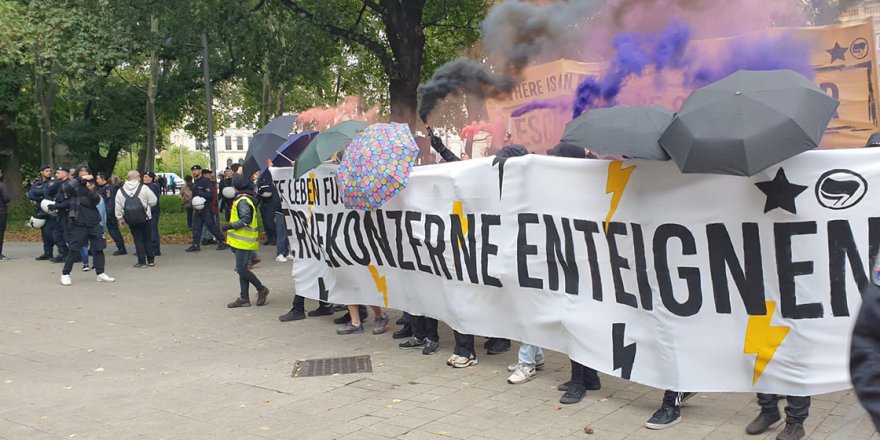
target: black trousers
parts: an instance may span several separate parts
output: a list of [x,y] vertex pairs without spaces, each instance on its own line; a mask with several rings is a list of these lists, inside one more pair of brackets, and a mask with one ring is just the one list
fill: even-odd
[[193,245],[200,248],[202,236],[202,227],[206,225],[208,229],[215,237],[219,238],[224,236],[215,221],[214,216],[209,207],[207,207],[201,210],[193,212],[193,220],[192,224],[193,228]]
[[148,222],[150,230],[150,243],[152,247],[154,255],[160,253],[160,241],[159,228],[160,214],[158,210],[154,211],[156,212],[152,212],[152,218]]
[[253,257],[254,251],[238,249],[233,249],[235,256],[235,271],[239,274],[240,290],[240,298],[245,301],[249,301],[249,287],[252,283],[258,291],[262,290],[264,287],[257,277],[248,267],[248,265]]
[[[305,311],[305,297],[299,295],[295,295],[292,305],[293,309],[299,311]],[[321,301],[319,303],[319,307],[329,307],[331,304]]]
[[462,334],[457,331],[454,331],[455,345],[454,354],[465,357],[469,357],[473,356],[476,357],[475,348],[474,335]]
[[116,246],[118,251],[126,251],[124,239],[121,232],[119,228],[118,220],[113,213],[108,213],[106,219],[107,231],[113,240]]
[[0,255],[3,255],[3,248],[5,233],[7,227],[8,219],[8,213],[0,213]]
[[410,319],[410,325],[412,330],[413,336],[421,340],[426,338],[434,342],[439,342],[438,327],[438,321],[432,318],[421,316],[416,316],[412,315]]
[[[786,396],[786,403],[785,411],[787,423],[803,423],[808,416],[811,403],[811,396]],[[765,413],[774,413],[778,412],[778,407],[779,395],[757,393],[758,402],[761,407],[761,411]]]
[[65,211],[58,214],[58,219],[53,232],[53,240],[58,248],[61,257],[66,257],[69,252],[69,248],[68,244],[70,241],[70,222]]
[[75,258],[81,256],[81,250],[84,246],[89,248],[93,257],[93,264],[97,275],[104,273],[105,265],[105,258],[103,250],[106,248],[106,240],[104,236],[103,229],[99,223],[95,225],[73,225],[71,232],[70,248],[66,256],[62,274],[69,275],[73,267]]
[[41,236],[43,244],[43,256],[53,257],[55,243],[54,238],[54,231],[57,226],[57,220],[53,217],[48,217],[44,225],[41,229]]
[[185,208],[187,216],[187,224],[188,228],[192,229],[193,223],[193,208],[189,207],[191,208]]
[[129,225],[135,246],[138,263],[143,264],[154,261],[154,250],[151,244],[151,231],[148,223],[144,223],[139,225]]
[[571,359],[571,381],[572,385],[580,385],[586,387],[593,387],[599,385],[599,380],[598,373],[593,369],[585,366]]

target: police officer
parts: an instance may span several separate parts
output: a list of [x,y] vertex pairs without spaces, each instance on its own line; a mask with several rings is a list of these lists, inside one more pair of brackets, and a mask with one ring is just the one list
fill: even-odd
[[[193,211],[193,238],[192,245],[186,249],[186,252],[195,252],[200,251],[203,225],[207,227],[214,236],[218,237],[222,237],[222,233],[218,227],[213,216],[212,207],[214,205],[215,189],[214,183],[208,178],[202,175],[202,168],[198,165],[194,165],[191,169],[193,176],[193,197],[201,197],[205,199],[205,203],[203,209]],[[223,250],[229,247],[224,241],[218,244],[217,250]]]
[[70,203],[62,189],[63,184],[70,178],[69,169],[63,166],[57,166],[55,174],[55,179],[46,191],[46,198],[54,202],[47,208],[57,213],[57,223],[53,230],[53,239],[59,250],[59,255],[49,261],[56,263],[64,263],[68,255],[70,236],[70,224],[68,216]]
[[32,182],[27,194],[28,199],[35,203],[36,207],[35,217],[46,221],[45,225],[41,228],[41,234],[43,245],[43,254],[35,258],[38,261],[44,261],[53,259],[53,250],[55,243],[53,237],[54,228],[57,226],[57,221],[54,216],[50,215],[41,208],[41,204],[46,196],[47,189],[51,183],[52,173],[51,167],[47,164],[42,164],[39,170],[40,176]]
[[270,172],[267,168],[260,175],[257,181],[257,192],[260,204],[259,208],[264,230],[267,236],[267,240],[262,244],[273,247],[276,243],[276,235],[277,233],[274,214],[276,205],[281,203]]
[[93,255],[93,262],[98,282],[115,282],[114,278],[110,277],[104,270],[105,259],[103,251],[106,247],[106,241],[101,223],[101,216],[98,208],[101,201],[101,197],[94,179],[87,167],[81,165],[77,170],[77,176],[66,181],[62,188],[69,203],[70,245],[70,250],[67,255],[60,280],[61,284],[65,286],[73,285],[70,275],[76,256],[80,256],[82,247],[88,247]]
[[233,180],[233,185],[237,192],[231,208],[230,222],[223,225],[222,230],[227,232],[227,241],[235,255],[235,269],[239,276],[240,288],[240,296],[226,306],[230,308],[246,307],[250,306],[249,293],[249,288],[252,283],[258,292],[256,305],[261,306],[265,304],[269,291],[249,268],[255,253],[259,247],[259,235],[256,208],[251,194],[252,183],[242,175],[234,175]]
[[119,189],[117,185],[110,182],[104,173],[99,173],[96,177],[96,182],[98,186],[98,191],[105,202],[106,220],[107,231],[113,240],[117,248],[113,255],[114,256],[126,255],[127,253],[124,240],[120,230],[118,222],[115,215],[115,202],[116,194]]
[[142,183],[153,192],[158,202],[153,206],[151,206],[151,217],[148,222],[148,226],[150,230],[151,241],[147,245],[152,247],[154,256],[161,256],[159,231],[160,211],[160,196],[162,191],[160,185],[156,180],[156,174],[151,171],[143,173]]

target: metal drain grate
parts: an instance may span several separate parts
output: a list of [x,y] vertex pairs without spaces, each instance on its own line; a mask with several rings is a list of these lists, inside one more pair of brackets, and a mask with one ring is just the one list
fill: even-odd
[[337,374],[365,373],[372,372],[372,368],[370,355],[362,355],[358,356],[304,360],[297,361],[294,366],[292,377],[304,377],[325,376]]

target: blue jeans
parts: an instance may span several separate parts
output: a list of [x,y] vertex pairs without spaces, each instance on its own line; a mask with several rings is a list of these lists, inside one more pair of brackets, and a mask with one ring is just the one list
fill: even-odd
[[544,357],[543,348],[529,344],[521,343],[518,353],[518,364],[533,368],[538,364],[544,362]]
[[275,219],[276,237],[276,245],[277,255],[282,255],[286,257],[290,252],[289,250],[288,233],[284,214],[275,211],[274,215]]

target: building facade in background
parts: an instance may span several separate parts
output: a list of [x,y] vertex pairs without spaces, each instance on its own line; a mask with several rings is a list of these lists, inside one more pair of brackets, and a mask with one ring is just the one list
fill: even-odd
[[[251,130],[234,127],[230,127],[223,132],[216,135],[215,140],[215,146],[217,154],[217,160],[218,168],[223,169],[235,163],[243,163],[248,149],[252,141],[255,131]],[[208,155],[208,143],[206,139],[197,138],[189,134],[180,128],[172,132],[170,136],[170,144],[174,146],[180,146],[188,149],[192,151],[200,151]]]
[[859,21],[870,18],[873,22],[876,47],[880,47],[880,0],[860,1],[858,5],[850,7],[841,13],[839,19],[841,23],[847,23],[855,21]]

